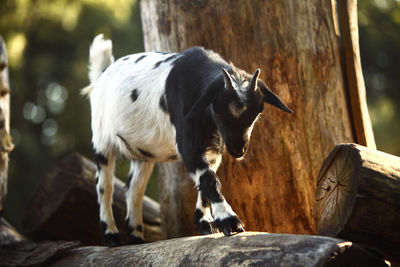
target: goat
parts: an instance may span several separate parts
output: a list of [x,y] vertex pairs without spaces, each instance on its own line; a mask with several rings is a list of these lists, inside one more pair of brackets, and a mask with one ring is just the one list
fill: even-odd
[[91,84],[83,90],[83,94],[89,95],[91,107],[92,142],[97,169],[97,183],[96,187],[100,209],[100,224],[105,244],[113,246],[121,243],[119,234],[114,221],[112,210],[113,174],[116,154],[121,155],[131,160],[126,198],[127,204],[127,212],[126,216],[128,243],[143,243],[142,200],[146,185],[155,163],[182,160],[198,191],[194,220],[198,233],[207,234],[220,231],[228,236],[232,233],[244,231],[243,224],[220,192],[220,183],[216,175],[225,147],[234,158],[243,158],[248,148],[251,133],[255,122],[263,110],[263,103],[267,102],[287,112],[293,113],[259,78],[260,70],[251,75],[227,62],[215,52],[199,47],[194,47],[179,53],[148,52],[129,55],[114,61],[111,40],[105,40],[102,34],[95,37],[90,49],[89,66],[89,76]]

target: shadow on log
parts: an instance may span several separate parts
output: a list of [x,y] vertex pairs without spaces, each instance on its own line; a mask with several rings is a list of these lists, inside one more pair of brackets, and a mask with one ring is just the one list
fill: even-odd
[[[96,169],[95,164],[86,158],[76,153],[69,156],[60,163],[52,174],[44,180],[34,194],[23,220],[23,232],[37,240],[79,240],[84,245],[98,245],[102,244],[100,235],[97,196],[95,188],[95,181],[94,177]],[[160,212],[158,203],[145,196],[143,204],[144,233],[146,240],[150,242],[160,240]],[[125,198],[125,191],[123,183],[119,179],[114,179],[113,210],[117,226],[120,230],[122,239],[124,239],[126,227],[125,222],[126,209]]]
[[[109,248],[103,247],[72,247],[76,244],[69,242],[63,252],[50,253],[44,249],[44,254],[49,254],[51,260],[41,257],[42,261],[50,264],[50,266],[162,266],[310,266],[387,266],[379,256],[355,244],[340,239],[316,236],[246,232],[230,237],[225,237],[221,234],[173,239],[149,244]],[[22,248],[18,247],[18,243],[11,246],[0,247],[0,261],[10,263],[9,256],[20,255],[19,266],[28,264],[31,259],[24,254],[35,252],[35,243],[31,244],[29,251],[25,252],[27,244],[22,242]],[[36,244],[38,246],[48,246],[48,242]],[[62,243],[55,243],[60,248]],[[12,267],[17,265],[7,264]],[[40,264],[36,260],[35,264]]]
[[319,235],[324,235],[343,238],[377,248],[390,260],[400,262],[400,158],[369,148],[354,144],[342,144],[335,147],[323,163],[317,181],[316,201],[314,208],[315,221]]

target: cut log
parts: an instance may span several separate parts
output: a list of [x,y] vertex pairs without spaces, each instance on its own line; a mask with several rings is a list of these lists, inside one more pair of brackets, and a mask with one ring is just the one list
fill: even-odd
[[[78,240],[85,245],[97,245],[101,244],[101,239],[99,225],[99,208],[97,202],[97,196],[95,188],[95,174],[96,168],[95,164],[86,158],[78,154],[72,154],[60,163],[56,170],[44,180],[34,194],[23,220],[23,232],[39,240]],[[150,242],[160,240],[160,217],[159,204],[147,197],[145,197],[143,204],[144,234],[146,240]],[[124,240],[126,227],[125,222],[126,209],[125,198],[125,191],[123,183],[119,179],[114,179],[114,187],[113,210],[117,226],[121,232],[121,236]]]
[[220,234],[197,237],[182,238],[163,241],[150,244],[110,248],[98,247],[84,247],[71,250],[66,257],[54,262],[54,266],[175,266],[311,266],[388,266],[378,256],[350,242],[333,238],[314,236],[256,233],[249,232],[230,237],[224,237]]
[[369,148],[354,144],[342,144],[335,147],[323,163],[317,181],[316,201],[314,208],[314,215],[318,234],[323,235],[345,238],[349,240],[378,248],[389,260],[400,261],[400,158]]

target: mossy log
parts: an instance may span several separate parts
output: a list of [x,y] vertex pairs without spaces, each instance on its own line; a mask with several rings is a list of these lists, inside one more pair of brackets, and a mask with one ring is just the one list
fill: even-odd
[[[97,201],[97,194],[95,188],[95,177],[96,168],[95,164],[86,158],[78,154],[72,154],[62,161],[56,168],[41,184],[34,194],[23,220],[23,231],[28,235],[38,240],[78,240],[85,245],[102,245],[99,226],[99,209]],[[144,234],[147,241],[155,241],[160,240],[160,212],[158,203],[145,196],[143,204]],[[113,211],[118,229],[121,231],[121,238],[125,239],[125,221],[126,209],[124,184],[119,180],[114,178]]]
[[335,147],[323,163],[317,181],[316,201],[314,208],[314,213],[318,234],[343,238],[377,248],[390,260],[400,262],[400,158],[377,150],[354,144],[342,144]]

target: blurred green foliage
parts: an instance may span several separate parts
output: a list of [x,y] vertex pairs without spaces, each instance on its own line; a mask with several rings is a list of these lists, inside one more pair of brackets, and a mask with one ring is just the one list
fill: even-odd
[[359,18],[359,39],[362,65],[367,91],[367,99],[375,137],[378,149],[393,154],[400,156],[400,67],[399,63],[400,55],[400,0],[358,0]]
[[[92,159],[90,123],[90,103],[80,95],[80,89],[88,85],[87,70],[89,45],[95,35],[102,33],[113,40],[113,51],[116,58],[131,53],[143,51],[143,45],[138,1],[132,0],[2,0],[0,7],[0,33],[5,40],[8,51],[11,92],[11,131],[16,148],[11,155],[9,171],[9,190],[5,210],[5,215],[13,225],[19,226],[22,213],[34,189],[40,182],[55,166],[59,160],[72,152],[77,151]],[[119,165],[118,174],[123,179],[128,167],[127,164]],[[150,192],[153,197],[157,197],[154,192]]]
[[[9,191],[6,206],[5,215],[12,224],[19,226],[22,212],[33,190],[57,163],[61,158],[72,152],[78,151],[91,159],[90,107],[87,100],[80,96],[79,91],[88,84],[87,72],[88,48],[94,36],[100,32],[113,40],[113,50],[116,58],[131,53],[143,51],[143,47],[138,0],[1,0],[0,9],[0,33],[6,41],[9,60],[11,90],[11,131],[16,148],[11,155],[9,175]],[[378,149],[400,156],[400,68],[397,61],[400,57],[400,0],[359,0],[360,47],[362,64],[367,88],[368,102]],[[127,167],[123,164],[117,171],[117,176],[124,178]],[[153,189],[157,187],[153,178],[149,187]],[[157,193],[153,191],[148,193],[157,199]]]

